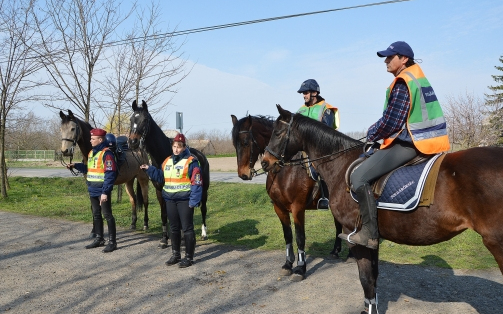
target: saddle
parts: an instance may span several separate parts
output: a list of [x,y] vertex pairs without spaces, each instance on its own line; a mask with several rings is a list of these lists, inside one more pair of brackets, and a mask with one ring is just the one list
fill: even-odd
[[126,160],[126,151],[129,150],[128,143],[128,137],[124,136],[120,136],[116,138],[116,148],[114,153],[117,161],[117,167],[119,168]]
[[[420,155],[402,166],[397,168],[382,176],[372,184],[372,188],[375,198],[378,202],[378,208],[397,210],[409,210],[413,209],[417,206],[429,206],[433,204],[434,192],[440,166],[445,154],[438,154],[436,155]],[[346,191],[350,192],[350,177],[352,173],[366,158],[361,156],[349,166],[345,174],[345,180],[348,187]],[[402,196],[396,200],[390,201],[403,191],[411,186],[411,190],[408,196]],[[393,184],[388,185],[390,178]],[[351,192],[354,199],[353,192]]]

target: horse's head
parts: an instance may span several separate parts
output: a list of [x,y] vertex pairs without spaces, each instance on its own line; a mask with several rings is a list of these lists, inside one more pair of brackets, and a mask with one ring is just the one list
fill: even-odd
[[279,105],[276,106],[280,115],[274,123],[274,129],[268,145],[261,164],[264,171],[271,171],[275,165],[282,166],[285,161],[289,161],[298,151],[302,150],[302,141],[296,139],[294,133],[294,115],[289,111],[284,109]]
[[238,169],[238,176],[244,180],[251,180],[254,175],[255,175],[256,171],[254,167],[259,155],[259,148],[254,136],[252,127],[253,121],[251,115],[238,120],[235,115],[231,115],[233,124],[232,135],[232,142],[236,150]]
[[60,128],[61,134],[61,151],[64,156],[73,156],[74,151],[77,141],[82,137],[82,131],[80,127],[77,119],[73,114],[71,110],[68,110],[68,115],[66,115],[60,110],[60,116],[62,120]]
[[151,119],[146,102],[143,100],[140,108],[137,104],[135,99],[132,104],[133,113],[130,119],[130,131],[129,135],[128,144],[129,148],[134,150],[142,147],[150,128]]

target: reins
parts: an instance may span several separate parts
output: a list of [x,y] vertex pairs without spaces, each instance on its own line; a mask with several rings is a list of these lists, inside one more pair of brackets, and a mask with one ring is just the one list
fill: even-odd
[[249,133],[252,143],[252,145],[250,145],[250,152],[249,165],[251,176],[252,178],[261,175],[268,173],[266,172],[261,168],[259,171],[263,171],[259,173],[258,171],[254,169],[253,156],[253,144],[259,149],[260,149],[257,142],[256,141],[253,136],[253,134],[250,126],[250,130],[246,131],[239,131],[239,134]]
[[[77,121],[69,120],[72,121],[76,124],[76,128],[75,137],[74,139],[64,138],[60,139],[63,141],[67,141],[72,142],[72,145],[69,150],[70,156],[70,160],[69,164],[71,164],[73,159],[73,154],[75,150],[75,146],[77,145],[77,142],[81,134],[81,131],[79,123]],[[77,176],[81,173],[78,171],[76,171],[72,168],[68,168],[70,171],[74,176]],[[63,154],[61,154],[60,159],[61,164],[65,167],[69,165],[64,161]]]

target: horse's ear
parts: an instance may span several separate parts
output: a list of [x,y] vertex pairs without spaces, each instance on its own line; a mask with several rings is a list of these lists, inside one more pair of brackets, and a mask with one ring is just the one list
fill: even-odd
[[290,116],[291,116],[291,112],[287,110],[282,108],[281,105],[278,104],[276,105],[279,113],[282,118],[284,118],[284,120],[289,120]]
[[238,121],[237,117],[235,115],[231,115],[232,120],[234,127]]
[[68,110],[68,116],[70,119],[74,119],[75,118],[73,112],[70,110]]
[[65,120],[66,119],[66,115],[60,110],[60,116],[62,120]]
[[142,101],[142,106],[143,110],[148,111],[147,103],[143,100]]
[[253,122],[252,117],[251,115],[248,115],[247,120],[248,118],[249,128],[251,130]]
[[132,104],[132,107],[133,111],[137,111],[137,109],[138,109],[136,100],[134,100]]

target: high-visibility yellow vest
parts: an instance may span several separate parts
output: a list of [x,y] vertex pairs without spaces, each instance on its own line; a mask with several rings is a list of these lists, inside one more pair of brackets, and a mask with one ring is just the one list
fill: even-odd
[[163,163],[162,167],[164,174],[165,183],[163,188],[165,192],[169,194],[171,198],[185,198],[189,197],[191,190],[191,179],[189,176],[189,166],[194,158],[191,154],[189,157],[180,159],[176,164],[173,164],[173,160],[170,155]]
[[304,105],[296,112],[305,116],[321,122],[323,117],[323,115],[326,109],[333,111],[334,115],[334,123],[331,127],[338,129],[340,125],[339,122],[339,115],[338,108],[334,107],[322,100],[312,106],[308,106]]
[[105,175],[105,171],[103,161],[103,157],[105,153],[109,149],[105,147],[104,149],[98,152],[93,156],[93,152],[92,149],[89,153],[87,166],[88,170],[87,175],[87,181],[91,182],[102,183],[104,182]]
[[[402,79],[406,82],[409,92],[411,102],[405,128],[409,133],[416,148],[421,152],[425,154],[434,154],[450,150],[449,138],[448,140],[446,122],[442,110],[435,94],[429,82],[424,75],[419,65],[414,64],[401,72],[387,89],[384,110],[387,107],[390,94],[398,79]],[[385,148],[389,146],[403,129],[384,140],[380,148]]]

